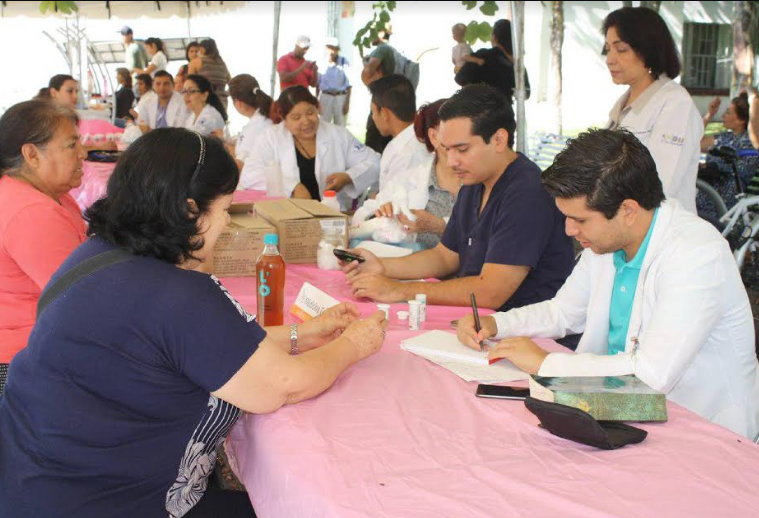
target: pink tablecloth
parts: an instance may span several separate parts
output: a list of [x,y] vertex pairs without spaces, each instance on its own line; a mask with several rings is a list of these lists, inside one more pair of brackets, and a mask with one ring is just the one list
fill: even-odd
[[80,186],[70,191],[70,193],[83,211],[106,194],[107,183],[115,167],[115,163],[104,163],[84,161],[82,182]]
[[[674,404],[668,404],[669,423],[639,425],[650,432],[645,442],[615,451],[601,451],[561,439],[537,427],[538,421],[520,402],[474,398],[476,384],[464,382],[446,370],[399,349],[400,340],[415,335],[393,320],[383,351],[346,371],[329,390],[317,398],[265,415],[245,415],[235,427],[228,441],[229,450],[259,517],[355,517],[632,516],[755,516],[759,507],[759,448],[745,439],[711,423]],[[287,273],[287,298],[289,304],[305,279],[342,300],[351,298],[341,274],[320,271],[310,266],[289,266]],[[248,310],[255,311],[254,278],[222,279]],[[466,308],[428,307],[427,329],[447,329],[449,320],[467,312]],[[543,339],[540,343],[555,351],[561,346]],[[375,305],[361,303],[362,314],[368,314]]]

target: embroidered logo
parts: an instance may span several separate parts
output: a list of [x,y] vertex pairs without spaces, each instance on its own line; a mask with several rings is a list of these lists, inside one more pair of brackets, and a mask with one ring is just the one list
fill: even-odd
[[664,144],[676,146],[681,147],[684,145],[685,139],[684,137],[678,135],[668,134],[662,134],[661,142]]

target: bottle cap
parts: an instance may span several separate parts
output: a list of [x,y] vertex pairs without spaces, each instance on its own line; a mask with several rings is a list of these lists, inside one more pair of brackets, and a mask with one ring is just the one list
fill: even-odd
[[327,190],[323,193],[325,198],[334,197],[336,197],[336,191],[332,190]]
[[409,312],[407,311],[398,311],[397,314],[398,319],[401,320],[408,320],[409,316]]
[[276,234],[265,234],[264,239],[264,244],[267,245],[278,245],[278,235]]
[[416,300],[427,303],[426,302],[427,298],[427,295],[425,294],[417,294],[415,297]]

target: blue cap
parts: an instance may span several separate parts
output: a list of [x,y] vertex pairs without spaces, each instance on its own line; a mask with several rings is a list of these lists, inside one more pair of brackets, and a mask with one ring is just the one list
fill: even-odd
[[278,245],[278,235],[276,234],[265,234],[264,239],[264,244],[267,245]]

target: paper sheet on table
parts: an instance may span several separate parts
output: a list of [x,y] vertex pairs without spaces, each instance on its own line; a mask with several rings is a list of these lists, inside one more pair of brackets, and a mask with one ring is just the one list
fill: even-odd
[[412,254],[413,252],[411,249],[373,241],[363,241],[356,247],[368,250],[378,257],[381,258],[391,258],[404,257]]
[[438,330],[434,330],[404,341],[400,345],[402,349],[422,357],[452,372],[466,381],[477,381],[483,383],[501,383],[528,379],[527,375],[505,359],[491,365],[488,365],[487,353],[473,350],[460,343],[454,334]]

